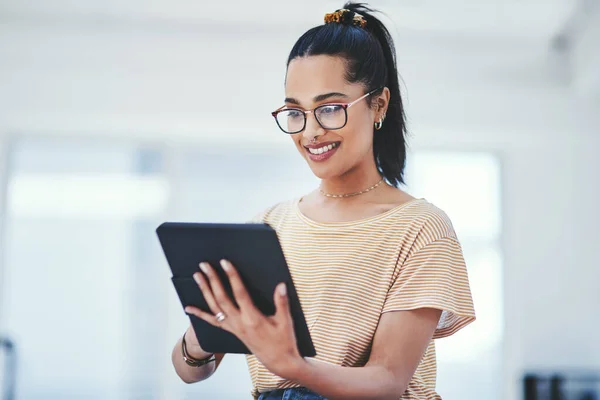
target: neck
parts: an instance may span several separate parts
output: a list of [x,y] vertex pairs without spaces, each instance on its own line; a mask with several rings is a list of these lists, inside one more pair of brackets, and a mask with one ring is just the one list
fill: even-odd
[[383,178],[376,167],[374,160],[373,159],[371,165],[368,166],[360,165],[346,172],[345,174],[327,179],[323,179],[320,187],[323,192],[331,194],[347,194],[359,192],[364,190],[379,182]]

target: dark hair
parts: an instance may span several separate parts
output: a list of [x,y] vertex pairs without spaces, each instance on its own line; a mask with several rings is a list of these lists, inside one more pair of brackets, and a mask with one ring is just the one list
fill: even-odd
[[[343,18],[349,22],[339,23],[333,22],[315,27],[309,30],[298,39],[288,57],[287,65],[297,57],[316,55],[327,55],[344,57],[346,61],[346,80],[351,83],[362,83],[368,92],[379,88],[388,87],[391,94],[385,121],[381,129],[374,132],[374,156],[378,170],[389,183],[396,187],[404,183],[404,172],[406,157],[406,145],[405,141],[406,127],[404,111],[400,92],[398,72],[397,73],[395,47],[390,33],[381,21],[373,16],[374,10],[362,3],[347,2],[343,8],[362,15],[367,22],[366,28],[352,25],[352,18]],[[381,94],[380,89],[374,95]]]

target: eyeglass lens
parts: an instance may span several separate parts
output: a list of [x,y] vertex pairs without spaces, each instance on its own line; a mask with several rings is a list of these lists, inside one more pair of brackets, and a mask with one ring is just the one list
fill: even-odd
[[[315,109],[315,116],[320,125],[325,129],[332,130],[339,129],[345,126],[347,119],[346,109],[341,105],[323,105]],[[305,128],[306,120],[306,116],[303,111],[295,109],[281,110],[277,115],[277,123],[284,132],[289,133],[297,133],[301,131]]]

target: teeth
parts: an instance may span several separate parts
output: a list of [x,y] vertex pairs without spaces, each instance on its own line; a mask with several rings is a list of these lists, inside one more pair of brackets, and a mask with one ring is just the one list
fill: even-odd
[[311,148],[308,149],[310,153],[315,154],[322,154],[333,149],[334,148],[338,146],[334,143],[335,144],[330,144],[317,149]]

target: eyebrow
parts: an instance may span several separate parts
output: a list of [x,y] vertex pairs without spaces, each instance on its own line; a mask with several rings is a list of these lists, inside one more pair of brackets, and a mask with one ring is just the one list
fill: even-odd
[[[320,102],[330,98],[335,97],[347,98],[349,97],[345,94],[337,92],[329,92],[331,93],[321,94],[313,98],[313,102]],[[293,98],[286,98],[284,102],[293,104],[300,105],[299,101]]]

